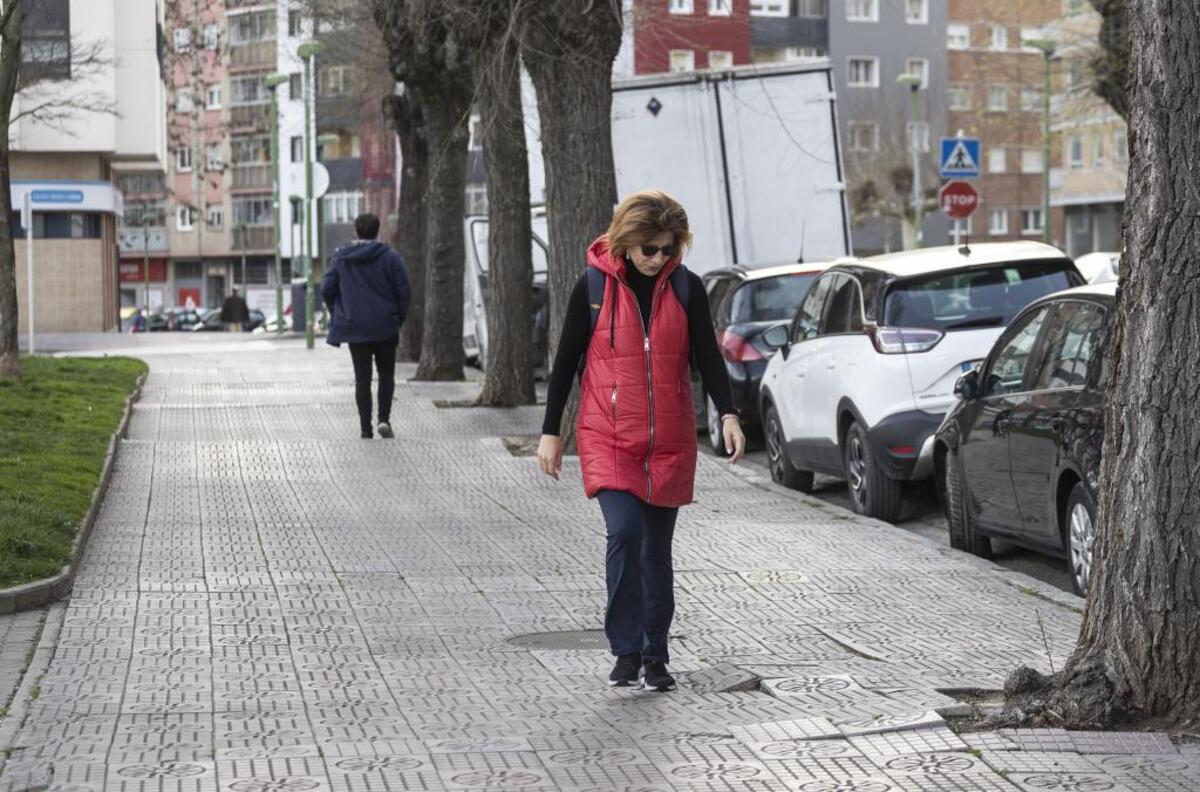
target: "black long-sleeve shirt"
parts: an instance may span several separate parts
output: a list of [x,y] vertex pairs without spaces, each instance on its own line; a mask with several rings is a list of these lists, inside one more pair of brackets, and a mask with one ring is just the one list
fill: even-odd
[[[543,434],[560,435],[562,414],[581,360],[585,356],[592,333],[586,274],[577,281],[571,293],[563,328],[548,384],[547,402],[543,428]],[[736,413],[728,371],[718,348],[705,288],[700,278],[689,270],[687,274],[689,282],[687,313],[690,346],[705,390],[712,399],[720,415]],[[656,277],[645,276],[626,263],[626,278],[637,299],[643,319],[648,327]]]

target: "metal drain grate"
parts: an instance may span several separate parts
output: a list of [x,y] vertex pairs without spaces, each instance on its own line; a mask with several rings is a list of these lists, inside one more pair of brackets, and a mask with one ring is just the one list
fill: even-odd
[[602,630],[577,630],[569,631],[544,632],[518,635],[508,639],[507,643],[529,649],[569,651],[608,650],[608,642]]

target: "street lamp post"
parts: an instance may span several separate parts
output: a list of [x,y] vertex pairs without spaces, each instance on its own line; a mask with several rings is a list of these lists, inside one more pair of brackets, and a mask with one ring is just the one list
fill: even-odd
[[148,230],[150,217],[143,204],[143,220],[142,224],[143,232],[143,276],[146,328],[149,329],[150,313],[150,280],[148,246]]
[[274,238],[274,271],[276,298],[276,333],[283,334],[283,304],[282,285],[281,238],[282,233],[281,224],[280,186],[278,139],[278,105],[277,90],[280,85],[289,81],[288,75],[277,73],[266,77],[264,82],[270,93],[270,139],[269,143],[272,178],[272,195]]
[[304,89],[304,132],[303,136],[305,156],[305,235],[304,239],[305,261],[307,271],[305,328],[306,348],[312,350],[315,342],[315,324],[313,314],[315,307],[315,271],[312,260],[313,198],[312,118],[314,101],[313,70],[315,58],[324,48],[320,41],[309,41],[299,46],[297,53],[304,63],[305,84]]
[[1051,197],[1050,175],[1051,171],[1051,117],[1052,113],[1051,92],[1051,80],[1052,72],[1051,65],[1057,50],[1057,41],[1047,38],[1023,40],[1024,45],[1038,50],[1043,54],[1045,63],[1044,89],[1043,194],[1043,241],[1048,244],[1051,242],[1050,205]]
[[[241,258],[241,281],[243,296],[245,296],[246,274],[247,226],[245,222],[242,221],[237,224],[237,230],[240,236]],[[234,281],[234,286],[237,287],[237,280],[235,276]]]
[[921,183],[919,142],[917,133],[919,112],[917,99],[922,80],[921,76],[907,72],[897,76],[897,83],[910,88],[908,99],[910,124],[909,129],[912,175],[912,209],[916,246],[921,247],[923,243],[923,207]]

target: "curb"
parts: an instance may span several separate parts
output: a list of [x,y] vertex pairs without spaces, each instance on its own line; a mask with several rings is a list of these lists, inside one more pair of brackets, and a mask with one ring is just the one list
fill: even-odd
[[29,663],[23,673],[21,682],[14,694],[7,715],[0,720],[0,772],[7,764],[13,747],[30,708],[33,691],[39,684],[53,657],[64,621],[67,605],[60,603],[50,605]]
[[57,575],[0,590],[0,615],[42,607],[68,594],[73,586],[80,562],[111,480],[120,441],[126,437],[134,405],[140,398],[148,371],[139,377],[132,392],[126,397],[123,415],[116,430],[110,439],[101,472],[100,480],[93,494],[74,541],[70,560]]

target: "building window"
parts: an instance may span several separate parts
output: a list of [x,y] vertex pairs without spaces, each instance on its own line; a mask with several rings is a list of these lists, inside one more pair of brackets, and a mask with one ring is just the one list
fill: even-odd
[[970,110],[970,92],[968,87],[959,85],[957,86],[951,86],[947,89],[948,109],[955,111]]
[[694,10],[693,5],[693,0],[670,0],[669,5],[669,12],[673,14],[692,14]]
[[220,29],[218,24],[207,24],[204,29],[204,39],[205,49],[214,50],[218,49],[220,40]]
[[217,110],[221,108],[221,85],[209,85],[206,90],[206,110]]
[[483,123],[480,115],[472,115],[469,120],[469,135],[468,150],[473,151],[483,151]]
[[1084,168],[1084,143],[1081,135],[1072,135],[1067,140],[1067,157],[1068,167],[1073,170],[1078,170]]
[[219,230],[223,228],[223,204],[208,204],[206,208],[206,223],[208,227],[214,230]]
[[300,11],[293,9],[288,12],[288,35],[291,37],[297,37],[301,36],[303,32],[302,27],[302,17]]
[[878,58],[870,57],[850,57],[848,63],[848,85],[855,87],[878,87],[879,81]]
[[1040,112],[1044,110],[1043,91],[1035,89],[1026,88],[1022,88],[1020,96],[1020,107],[1022,112]]
[[[39,212],[34,214],[33,221],[32,234],[35,239],[100,239],[102,235],[101,215],[94,213]],[[26,229],[18,224],[14,229],[14,234],[18,237],[25,237]]]
[[191,40],[191,30],[187,27],[181,27],[174,30],[174,46],[176,52],[182,52],[186,51],[190,48]]
[[1039,208],[1035,209],[1025,209],[1021,210],[1022,225],[1022,233],[1027,235],[1040,234],[1043,230],[1043,210]]
[[1008,49],[1008,31],[1006,27],[1001,25],[996,25],[991,27],[991,50],[1004,51]]
[[264,41],[273,41],[276,37],[276,17],[274,11],[229,15],[229,39],[231,44],[246,44]]
[[302,201],[299,199],[289,199],[291,223],[294,226],[299,226],[303,221],[302,210]]
[[207,146],[206,151],[206,169],[212,171],[219,171],[224,169],[224,163],[220,143],[212,143]]
[[694,71],[695,67],[695,54],[693,50],[669,50],[669,72],[685,72]]
[[244,165],[267,164],[270,160],[269,148],[271,140],[267,137],[238,137],[231,140],[231,160],[234,165]]
[[193,112],[194,107],[191,89],[185,87],[176,89],[175,102],[175,109],[177,113],[185,114]]
[[269,102],[269,92],[263,81],[264,74],[254,76],[236,77],[231,79],[231,105],[238,106],[265,104]]
[[988,87],[988,101],[987,110],[993,112],[1006,112],[1008,108],[1008,87],[1003,85],[995,86]]
[[353,81],[351,66],[328,66],[321,71],[320,87],[321,95],[326,96],[337,96],[347,94]]
[[193,212],[192,207],[185,205],[177,206],[177,230],[182,231],[191,231],[193,228]]
[[727,16],[731,15],[731,8],[730,6],[731,0],[708,0],[708,14],[711,16]]
[[804,61],[824,58],[827,55],[824,49],[816,47],[791,46],[784,49],[783,58],[784,61]]
[[304,144],[302,136],[292,136],[290,139],[290,158],[292,163],[300,163],[304,161]]
[[1106,153],[1105,152],[1104,137],[1101,132],[1097,131],[1092,134],[1093,153],[1092,160],[1092,166],[1095,168],[1101,168],[1105,166]]
[[325,222],[333,224],[351,224],[362,212],[363,195],[361,191],[342,191],[328,194],[324,199],[324,216]]
[[878,125],[873,122],[850,122],[849,127],[849,147],[851,151],[865,152],[878,150]]
[[918,151],[927,153],[930,149],[930,128],[928,122],[909,122],[907,125],[907,130],[910,148],[915,143]]
[[1041,174],[1044,170],[1044,157],[1042,149],[1032,148],[1027,148],[1022,151],[1021,171],[1025,174]]
[[181,146],[176,149],[176,170],[179,172],[190,172],[192,169],[192,152],[190,146]]
[[878,0],[847,0],[846,11],[848,21],[869,22],[877,22],[879,18],[879,4]]
[[296,101],[303,101],[303,79],[301,73],[289,74],[289,99]]
[[755,16],[789,17],[788,0],[751,0],[750,7],[750,15]]
[[22,28],[23,39],[19,75],[20,85],[28,85],[40,80],[66,79],[71,77],[71,25],[69,0],[39,0],[35,2],[23,2],[26,16]]
[[921,58],[907,58],[905,66],[906,73],[916,76],[920,79],[920,88],[924,89],[928,87],[929,77],[929,64],[928,60]]
[[988,234],[995,236],[1000,236],[1008,234],[1008,217],[1007,210],[1003,209],[994,209],[989,211],[988,216]]
[[1001,146],[993,146],[988,149],[988,173],[1005,173],[1007,169],[1007,153],[1005,148]]
[[708,57],[708,65],[710,69],[717,70],[726,70],[733,67],[733,54],[728,51],[710,51]]
[[[827,0],[796,0],[796,16],[802,18],[810,18],[825,19],[828,15],[828,9]],[[785,13],[782,15],[786,15],[786,3],[776,3],[785,7]]]
[[947,25],[947,48],[953,50],[963,50],[970,48],[970,29],[969,25],[955,23]]
[[906,0],[906,21],[910,24],[928,24],[928,0]]
[[235,225],[260,226],[273,225],[273,204],[270,196],[260,197],[233,197],[233,220]]
[[1114,138],[1114,158],[1116,162],[1122,165],[1127,163],[1128,152],[1127,133],[1125,129],[1118,129],[1113,132]]

